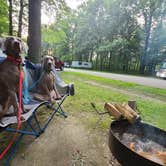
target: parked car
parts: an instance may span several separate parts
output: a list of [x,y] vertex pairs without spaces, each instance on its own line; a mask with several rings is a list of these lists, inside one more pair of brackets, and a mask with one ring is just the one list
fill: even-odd
[[162,63],[160,69],[157,71],[156,76],[160,78],[166,79],[166,58]]
[[54,57],[55,64],[55,68],[58,69],[62,71],[64,67],[64,62],[59,59],[60,58]]

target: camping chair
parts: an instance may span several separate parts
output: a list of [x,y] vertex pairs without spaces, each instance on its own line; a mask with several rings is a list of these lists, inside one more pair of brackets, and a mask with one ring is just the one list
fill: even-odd
[[[16,140],[14,144],[10,150],[7,155],[7,157],[4,163],[5,166],[8,166],[16,151],[24,135],[30,135],[35,137],[39,137],[45,130],[55,115],[58,113],[64,117],[64,118],[68,118],[66,112],[62,110],[62,105],[65,100],[69,95],[73,96],[74,94],[74,85],[72,84],[65,84],[61,79],[57,73],[57,72],[54,68],[53,71],[56,81],[56,86],[58,90],[62,97],[56,101],[56,105],[52,105],[49,101],[40,102],[32,99],[33,93],[36,85],[39,78],[40,72],[40,65],[37,65],[24,70],[25,72],[26,78],[28,78],[28,87],[31,87],[30,92],[30,94],[28,90],[27,92],[27,85],[24,85],[24,89],[23,93],[24,97],[24,108],[28,110],[30,110],[29,111],[21,115],[21,120],[24,125],[23,125],[22,129],[17,130],[12,126],[17,123],[17,116],[5,117],[2,120],[0,124],[0,131],[4,131],[14,133],[18,133],[19,135]],[[39,119],[40,117],[37,113],[45,110],[41,109],[44,106],[52,110],[47,119],[41,124]],[[1,148],[0,151],[1,153]]]

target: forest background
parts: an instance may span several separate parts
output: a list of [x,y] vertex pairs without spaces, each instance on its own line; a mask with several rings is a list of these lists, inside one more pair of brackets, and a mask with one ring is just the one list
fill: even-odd
[[[38,62],[41,56],[47,54],[60,57],[64,61],[71,63],[74,60],[92,62],[94,70],[131,73],[152,74],[155,72],[156,68],[166,57],[166,0],[102,0],[88,0],[84,2],[75,10],[70,8],[64,0],[0,0],[0,35],[15,35],[24,38],[24,40],[28,41],[29,49],[28,53],[32,61]],[[41,8],[52,20],[49,24],[41,25]],[[37,34],[34,40],[33,33]],[[37,50],[33,49],[32,47],[37,48]],[[28,33],[27,37],[25,34]]]

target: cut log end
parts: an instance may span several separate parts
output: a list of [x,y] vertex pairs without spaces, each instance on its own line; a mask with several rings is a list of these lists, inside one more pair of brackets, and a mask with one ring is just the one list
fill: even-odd
[[110,116],[112,116],[117,120],[121,119],[122,115],[122,113],[118,111],[118,110],[113,104],[109,103],[105,103],[105,107],[104,105],[105,110],[107,110]]
[[128,120],[130,122],[128,123],[133,123],[137,121],[140,117],[137,113],[138,112],[136,112],[126,103],[121,104],[117,103],[112,104],[110,103],[105,103],[105,104],[104,108],[109,112],[110,116],[113,116],[116,120],[120,120],[122,117]]

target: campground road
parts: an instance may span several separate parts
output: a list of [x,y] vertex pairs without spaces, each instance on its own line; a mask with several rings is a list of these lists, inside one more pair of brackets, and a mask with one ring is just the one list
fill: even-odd
[[166,89],[166,80],[159,79],[155,78],[145,77],[139,76],[135,76],[119,74],[107,73],[103,72],[99,72],[88,70],[73,69],[69,68],[65,68],[65,71],[70,72],[78,72],[92,75],[97,76],[103,77],[105,78],[109,78],[115,80],[120,80],[126,82],[132,82],[138,84],[147,86],[152,87],[164,89]]

